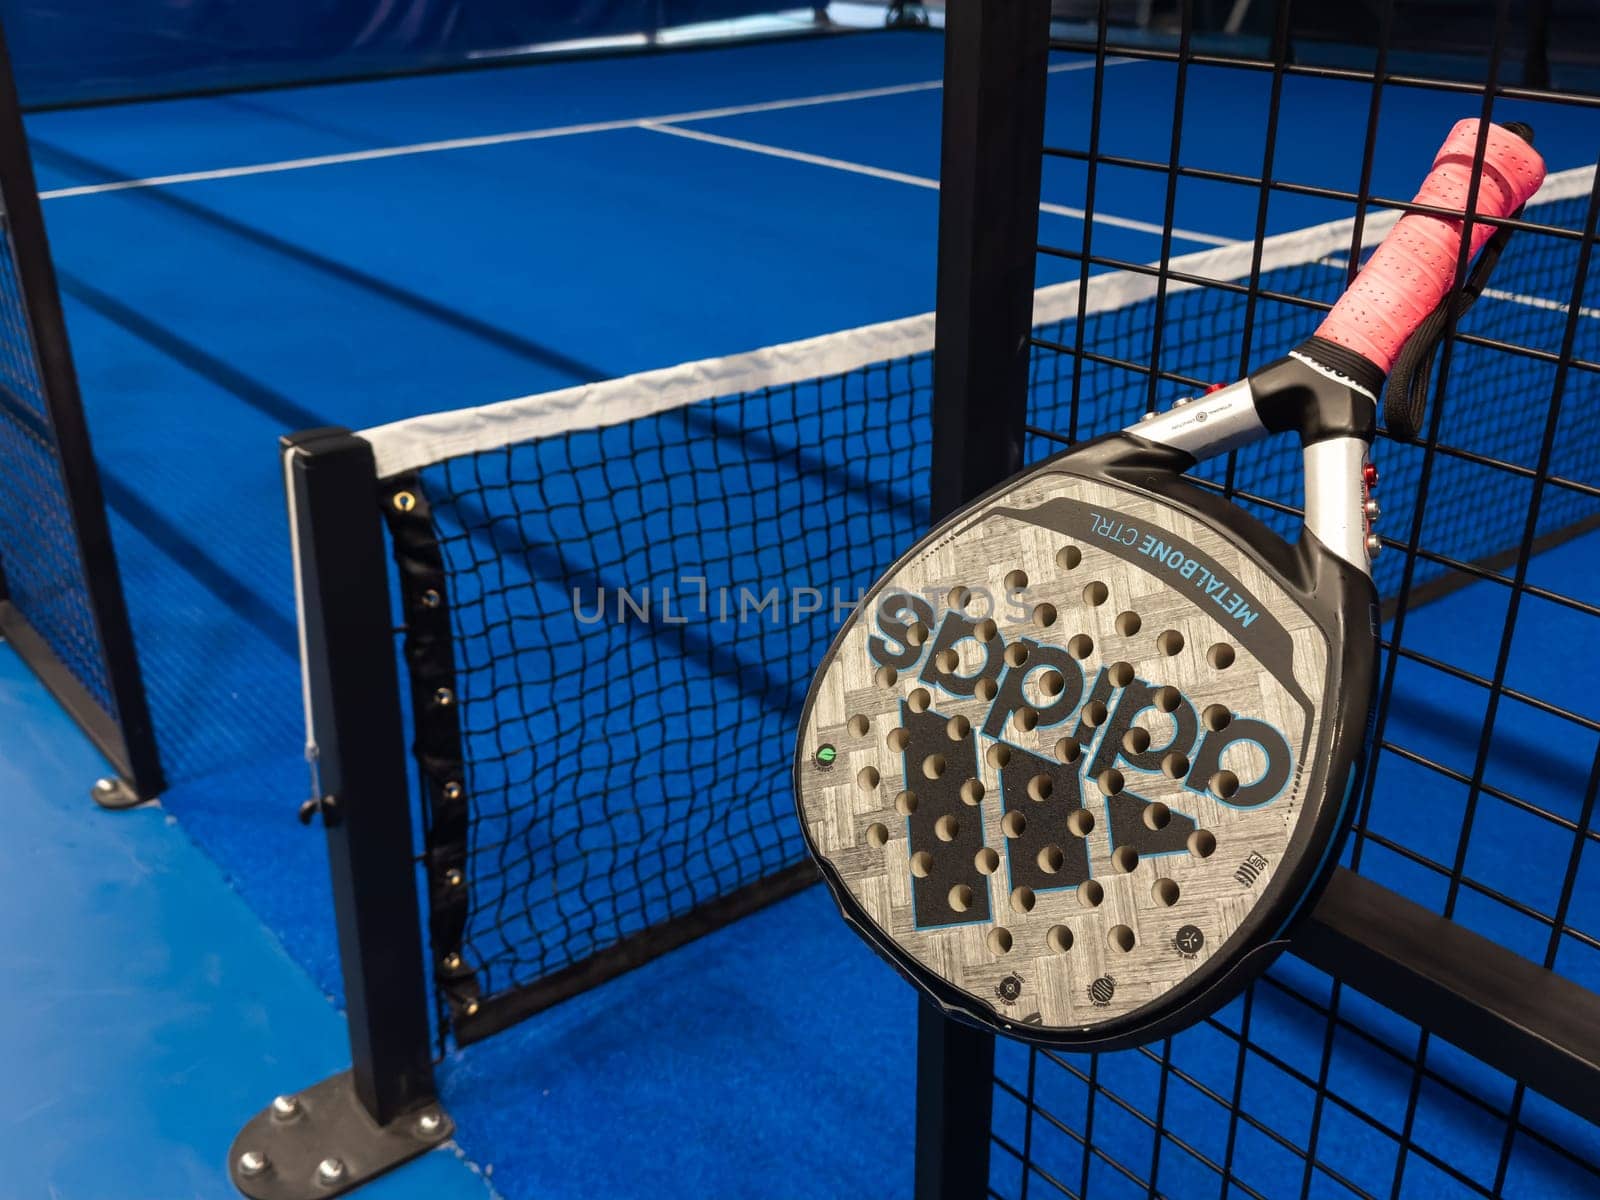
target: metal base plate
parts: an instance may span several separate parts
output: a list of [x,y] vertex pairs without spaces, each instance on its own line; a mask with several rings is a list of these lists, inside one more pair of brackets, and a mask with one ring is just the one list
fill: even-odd
[[233,1183],[251,1200],[296,1200],[332,1197],[343,1193],[445,1142],[453,1134],[453,1122],[436,1103],[379,1126],[355,1095],[352,1073],[346,1070],[296,1095],[279,1098],[248,1122],[230,1148],[229,1169]]

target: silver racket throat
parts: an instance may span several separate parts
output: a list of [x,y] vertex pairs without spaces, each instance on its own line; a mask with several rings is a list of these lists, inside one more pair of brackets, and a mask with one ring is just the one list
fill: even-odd
[[[1371,559],[1364,480],[1369,448],[1365,441],[1352,435],[1317,440],[1304,447],[1305,509],[1303,527],[1340,558],[1370,577]],[[1178,401],[1167,411],[1149,414],[1123,431],[1128,434],[1184,452],[1200,462],[1226,454],[1268,436],[1270,432],[1262,422],[1248,380],[1239,380],[1197,399]]]

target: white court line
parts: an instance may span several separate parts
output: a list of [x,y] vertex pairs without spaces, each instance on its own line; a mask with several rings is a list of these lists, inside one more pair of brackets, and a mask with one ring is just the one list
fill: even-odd
[[[1520,294],[1493,288],[1485,288],[1480,295],[1534,308],[1566,314],[1570,308],[1569,303],[1530,294]],[[1580,306],[1576,310],[1579,316],[1591,319],[1600,319],[1600,308]]]
[[[814,95],[641,118],[628,118],[516,131],[306,157],[262,163],[58,188],[38,193],[41,201],[269,174],[321,167],[646,127],[664,123],[685,123],[872,99],[938,90],[944,85],[942,79]],[[1051,74],[1094,68],[1091,60],[1050,65]],[[1108,57],[1106,65],[1124,65],[1138,60]]]
[[[688,139],[937,191],[940,183],[934,179],[761,143],[728,137],[660,122],[640,122],[643,129]],[[1160,236],[1164,228],[1159,224],[1097,212],[1094,217],[1095,223],[1119,227]],[[1214,246],[1233,245],[1234,239],[1174,227],[1173,237]],[[1040,212],[1083,220],[1087,215],[1086,210],[1052,203],[1040,203]]]

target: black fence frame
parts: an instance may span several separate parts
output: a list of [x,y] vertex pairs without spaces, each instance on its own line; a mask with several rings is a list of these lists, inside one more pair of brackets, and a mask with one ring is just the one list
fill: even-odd
[[47,407],[45,421],[1,389],[0,402],[11,417],[43,445],[53,446],[72,523],[82,576],[115,711],[107,711],[75,677],[10,596],[0,568],[0,632],[108,759],[119,778],[96,782],[94,797],[110,808],[155,798],[165,785],[113,546],[103,497],[69,345],[13,75],[10,55],[0,32],[0,193],[5,197],[4,223],[26,309],[31,348]]
[[[1079,261],[1086,281],[1091,263],[1132,269],[1133,265],[1094,258],[1087,245],[1096,165],[1113,160],[1094,144],[1099,132],[1098,91],[1087,153],[1046,148],[1043,135],[1046,60],[1051,47],[1093,52],[1101,69],[1108,55],[1105,0],[1095,42],[1053,41],[1049,0],[948,0],[935,368],[933,515],[935,520],[1019,469],[1026,437],[1065,438],[1027,424],[1028,362],[1034,339],[1031,308],[1035,252]],[[1600,996],[1342,867],[1298,931],[1291,952],[1329,975],[1587,1119],[1600,1122]],[[919,1014],[916,1200],[975,1200],[989,1195],[995,1036],[952,1021],[924,1002]],[[1087,162],[1090,216],[1081,253],[1036,245],[1041,156],[1054,153]],[[1233,179],[1261,187],[1262,202],[1273,187],[1391,209],[1415,206],[1371,196],[1367,179],[1355,194],[1269,181],[1270,163],[1260,180]],[[1276,73],[1341,74],[1336,69],[1288,65],[1287,4],[1278,5],[1277,61],[1257,64]],[[1178,165],[1175,146],[1172,163],[1126,162],[1168,174],[1167,229],[1178,177],[1223,178],[1222,173]],[[1190,49],[1187,19],[1181,45],[1126,51],[1150,59],[1198,63],[1207,57]],[[1205,383],[1124,362],[1148,377],[1152,408],[1159,385]],[[1594,196],[1578,276],[1586,271],[1597,217]],[[1493,94],[1538,98],[1539,87],[1494,85]],[[1481,86],[1442,84],[1465,94],[1484,94]],[[1500,0],[1497,25],[1503,37],[1508,5]],[[1047,347],[1084,356],[1082,341],[1075,347]],[[1529,63],[1536,85],[1544,65]],[[1439,385],[1448,372],[1448,337]],[[1526,569],[1527,551],[1518,556],[1519,574]]]
[[[1048,49],[1049,0],[975,0],[947,4],[934,369],[931,520],[935,522],[1016,472],[1024,462],[1032,321],[1034,260],[1037,237]],[[951,1200],[987,1194],[995,1036],[950,1020],[926,1002],[919,1005],[915,1188],[918,1200]]]

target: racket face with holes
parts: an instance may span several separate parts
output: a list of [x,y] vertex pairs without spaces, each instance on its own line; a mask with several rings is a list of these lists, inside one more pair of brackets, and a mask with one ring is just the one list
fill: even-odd
[[1373,659],[1371,582],[1307,537],[1292,547],[1243,512],[1177,478],[1188,461],[1119,434],[1063,454],[984,497],[934,530],[884,575],[838,634],[815,679],[801,722],[795,769],[797,802],[808,843],[845,916],[880,952],[953,1014],[1032,1040],[1106,1048],[1142,1042],[1193,1021],[1229,999],[1281,949],[1286,928],[1327,878],[1349,819],[1349,793],[1362,746]]

